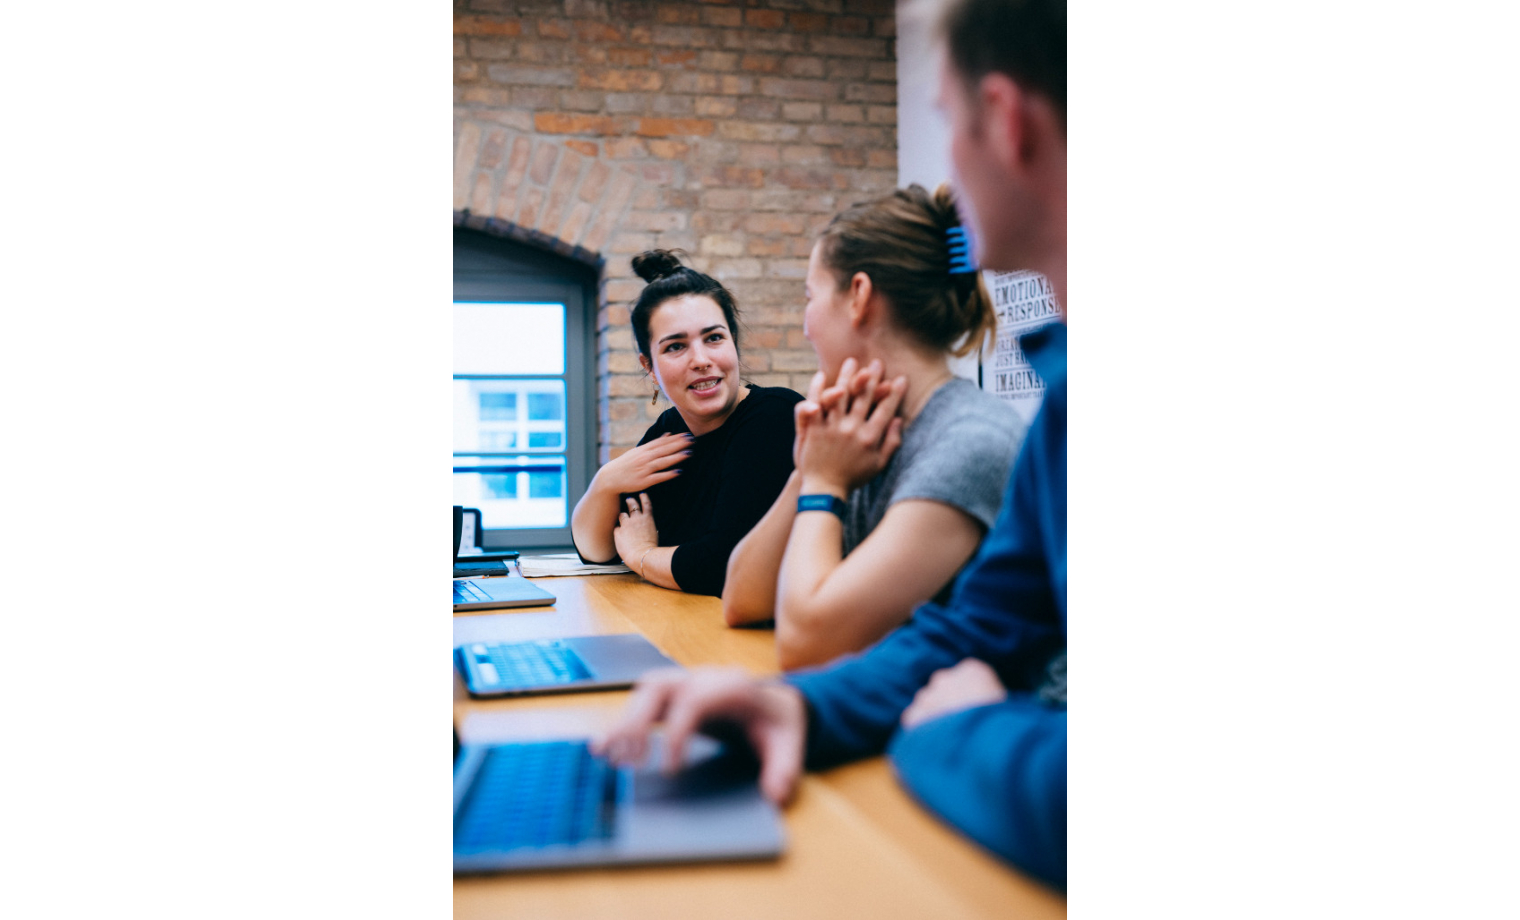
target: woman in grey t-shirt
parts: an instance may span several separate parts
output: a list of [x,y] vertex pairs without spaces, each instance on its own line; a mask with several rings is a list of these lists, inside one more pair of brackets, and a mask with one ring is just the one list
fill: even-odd
[[994,521],[1023,427],[1008,406],[950,371],[948,358],[977,350],[995,326],[995,314],[974,265],[948,187],[931,194],[915,185],[838,214],[814,244],[807,277],[806,331],[822,367],[797,411],[796,468],[779,498],[731,554],[723,596],[725,617],[731,626],[775,618],[779,661],[784,669],[815,665],[868,646],[905,621],[918,604],[945,592]]

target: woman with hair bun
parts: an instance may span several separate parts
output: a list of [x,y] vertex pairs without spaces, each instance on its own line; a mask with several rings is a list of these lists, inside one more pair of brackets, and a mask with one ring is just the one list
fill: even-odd
[[681,265],[676,251],[652,250],[633,257],[633,270],[648,283],[630,315],[641,365],[672,404],[645,433],[639,445],[602,466],[572,513],[571,528],[577,551],[586,562],[622,561],[643,578],[657,585],[700,594],[721,595],[730,551],[764,514],[785,485],[793,468],[794,407],[803,397],[790,389],[747,386],[740,380],[737,308],[731,293],[711,277]]
[[821,363],[805,402],[797,406],[796,470],[764,518],[731,554],[723,599],[725,618],[734,627],[775,617],[779,663],[786,670],[822,663],[870,645],[904,622],[919,602],[948,596],[949,587],[995,520],[1023,427],[1003,402],[952,373],[947,358],[978,350],[996,321],[948,187],[931,194],[917,184],[839,213],[814,243],[806,281],[805,331]]

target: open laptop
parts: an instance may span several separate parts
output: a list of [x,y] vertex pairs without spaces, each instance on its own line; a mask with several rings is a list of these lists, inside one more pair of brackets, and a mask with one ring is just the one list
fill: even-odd
[[[509,562],[497,560],[475,566],[496,567],[462,570],[459,556],[466,508],[453,506],[453,543],[454,557],[453,608],[454,612],[502,608],[554,605],[556,599],[554,595],[529,582],[519,574],[513,574]],[[463,579],[460,575],[493,575],[498,577]]]
[[647,670],[677,665],[643,637],[634,633],[510,642],[472,642],[455,648],[456,661],[471,696],[494,697],[631,687]]
[[699,734],[688,743],[685,770],[668,777],[656,769],[664,752],[659,735],[653,739],[651,757],[642,768],[616,767],[590,754],[587,739],[461,745],[456,730],[454,767],[453,860],[455,874],[660,862],[679,862],[776,858],[784,850],[784,834],[779,814],[758,789],[758,763],[743,744],[723,745]]

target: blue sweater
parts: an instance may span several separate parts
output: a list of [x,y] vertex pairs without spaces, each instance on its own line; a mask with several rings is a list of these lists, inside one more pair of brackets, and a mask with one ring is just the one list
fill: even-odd
[[[1044,402],[1027,435],[1010,476],[996,523],[956,582],[947,604],[921,604],[907,623],[869,649],[819,669],[794,673],[786,678],[803,693],[809,707],[807,765],[821,768],[887,750],[901,782],[926,806],[989,850],[1050,884],[1064,888],[1066,875],[1066,714],[1064,706],[1042,702],[1036,693],[1053,656],[1066,646],[1066,328],[1058,322],[1022,336],[1019,343],[1047,387]],[[900,732],[899,716],[934,672],[970,657],[982,659],[996,670],[1010,692],[1005,701],[947,715]]]

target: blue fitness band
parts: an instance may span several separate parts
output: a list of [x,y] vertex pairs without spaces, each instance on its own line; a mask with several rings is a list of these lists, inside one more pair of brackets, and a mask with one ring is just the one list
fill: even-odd
[[824,511],[832,513],[839,517],[842,522],[845,516],[846,504],[843,500],[831,494],[810,494],[799,496],[797,503],[797,512],[816,511]]

